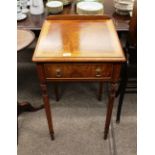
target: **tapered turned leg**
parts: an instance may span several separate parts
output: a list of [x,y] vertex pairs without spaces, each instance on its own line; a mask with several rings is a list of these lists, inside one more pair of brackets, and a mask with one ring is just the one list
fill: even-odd
[[53,127],[52,116],[50,108],[49,99],[47,91],[47,87],[46,84],[42,84],[40,85],[41,87],[42,93],[44,104],[46,115],[48,123],[49,130],[50,134],[52,140],[54,140],[54,132]]
[[101,101],[102,99],[103,87],[103,82],[101,82],[103,81],[99,82],[99,87],[98,100]]
[[112,114],[113,107],[115,96],[117,86],[116,83],[112,83],[111,85],[110,96],[109,94],[109,99],[107,107],[106,119],[105,123],[104,136],[105,141],[106,140],[108,135],[110,123]]
[[57,101],[59,101],[59,95],[58,88],[58,84],[56,82],[54,85],[54,89],[56,100]]
[[44,106],[46,114],[48,124],[50,135],[52,140],[54,140],[54,132],[53,127],[52,116],[49,102],[48,91],[47,93],[46,79],[44,69],[44,64],[40,63],[37,63],[37,68],[38,76],[40,81],[40,85],[42,93],[44,104]]

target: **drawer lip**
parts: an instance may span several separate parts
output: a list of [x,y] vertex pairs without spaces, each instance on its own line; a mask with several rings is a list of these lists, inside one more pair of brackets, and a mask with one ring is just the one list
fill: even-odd
[[[73,79],[77,80],[84,79],[82,80],[89,79],[93,80],[102,79],[107,80],[111,79],[113,75],[114,65],[113,63],[46,63],[45,65],[44,63],[45,77],[48,80],[55,80],[59,79],[64,80]],[[99,77],[97,77],[97,68],[100,68],[101,70],[99,74],[101,75]],[[57,72],[58,69],[61,73],[61,76],[59,77],[56,76]],[[80,67],[82,66],[83,68]]]
[[85,82],[94,81],[106,81],[104,80],[109,81],[113,80],[112,79],[112,77],[103,77],[101,78],[46,78],[46,81],[50,82],[51,81],[55,81],[60,82],[63,81],[63,82],[67,81],[65,82],[70,81],[84,81],[82,82],[87,81]]

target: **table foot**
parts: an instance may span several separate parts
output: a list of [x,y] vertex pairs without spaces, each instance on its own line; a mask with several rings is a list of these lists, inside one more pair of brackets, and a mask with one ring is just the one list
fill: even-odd
[[55,140],[54,133],[50,133],[51,139],[52,141]]

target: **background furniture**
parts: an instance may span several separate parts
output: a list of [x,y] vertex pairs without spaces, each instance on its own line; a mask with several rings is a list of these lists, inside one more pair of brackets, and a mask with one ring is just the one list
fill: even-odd
[[133,15],[131,19],[130,24],[127,43],[126,42],[126,47],[124,51],[125,51],[127,59],[127,62],[124,63],[122,69],[121,75],[121,79],[118,91],[116,95],[117,97],[119,94],[119,101],[118,105],[117,112],[116,122],[119,123],[120,121],[121,112],[124,98],[125,93],[133,93],[137,92],[137,56],[137,1],[135,0],[134,4]]
[[35,36],[33,32],[29,30],[27,30],[17,29],[17,51],[20,51],[28,46],[32,43],[35,38]]
[[54,140],[54,132],[49,101],[47,86],[47,82],[70,81],[102,81],[109,82],[110,86],[109,101],[108,101],[106,118],[105,125],[104,135],[104,139],[107,139],[114,101],[115,97],[116,85],[118,81],[122,62],[124,62],[125,58],[114,26],[112,21],[109,17],[105,16],[49,16],[45,21],[41,31],[37,45],[33,56],[33,60],[36,64],[44,103],[51,139]]
[[[33,32],[29,30],[24,30],[18,29],[17,32],[17,52],[18,52],[27,47],[32,43],[35,38],[35,36]],[[23,112],[29,111],[30,112],[36,111],[44,107],[43,106],[42,104],[40,107],[33,107],[30,103],[26,102],[17,102],[17,116],[18,116]]]
[[[17,29],[17,52],[18,52],[27,47],[32,43],[35,38],[35,36],[33,32],[29,30],[25,30]],[[18,118],[18,117],[21,113],[26,112],[33,112],[41,109],[45,106],[42,105],[38,107],[33,107],[30,103],[26,101],[22,102],[18,102],[17,100],[17,120]],[[17,145],[18,143],[18,119],[17,121]]]
[[[103,5],[104,3],[104,14],[105,14],[112,18],[113,21],[116,27],[116,30],[119,31],[127,31],[129,30],[129,26],[128,24],[130,20],[130,16],[121,16],[115,13],[115,10],[113,0],[104,0]],[[28,16],[25,20],[21,21],[18,21],[17,25],[19,29],[20,28],[25,29],[34,30],[36,31],[41,30],[42,25],[45,19],[48,15],[47,9],[45,7],[45,13],[41,15],[32,15],[29,13],[28,12]],[[60,14],[57,15],[76,15],[76,9],[75,4],[76,6],[76,2],[75,0],[71,0],[73,1],[70,5],[64,6],[64,9],[62,13]],[[47,2],[46,0],[45,3]]]

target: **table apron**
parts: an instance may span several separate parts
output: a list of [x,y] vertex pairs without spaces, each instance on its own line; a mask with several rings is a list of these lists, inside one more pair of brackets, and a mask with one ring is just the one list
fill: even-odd
[[121,64],[119,63],[111,63],[107,62],[101,63],[94,63],[90,62],[92,63],[44,63],[42,64],[42,68],[44,71],[44,77],[45,81],[49,81],[47,82],[54,81],[60,82],[63,81],[102,81],[113,82],[117,82],[119,79],[119,75],[121,67]]

